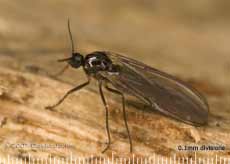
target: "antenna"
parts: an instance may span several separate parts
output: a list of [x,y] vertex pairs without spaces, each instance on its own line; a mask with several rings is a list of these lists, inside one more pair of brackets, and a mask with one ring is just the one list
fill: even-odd
[[71,45],[72,55],[74,52],[74,45],[71,31],[70,26],[70,20],[68,18],[68,28],[69,35],[70,37]]

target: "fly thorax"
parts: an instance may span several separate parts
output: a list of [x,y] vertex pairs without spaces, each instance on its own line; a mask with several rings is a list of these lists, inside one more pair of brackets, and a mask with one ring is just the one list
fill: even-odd
[[85,62],[85,67],[84,65],[85,70],[89,73],[96,73],[100,71],[107,71],[111,66],[113,64],[109,61],[105,59],[101,58],[100,58],[97,56],[92,56],[88,58]]

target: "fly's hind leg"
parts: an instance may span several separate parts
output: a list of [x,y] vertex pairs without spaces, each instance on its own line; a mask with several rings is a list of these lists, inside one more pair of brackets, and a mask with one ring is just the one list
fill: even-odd
[[116,94],[120,95],[122,98],[122,105],[123,109],[122,107],[123,111],[123,117],[125,125],[129,140],[130,146],[130,154],[132,151],[132,141],[128,125],[127,120],[126,112],[125,107],[125,98],[123,93],[115,89],[111,88],[106,85],[105,88],[109,91]]
[[106,119],[105,123],[106,121],[106,130],[108,138],[108,142],[106,147],[105,148],[102,152],[103,153],[109,149],[111,142],[110,132],[109,127],[109,119],[108,121],[109,117],[108,119],[109,115],[108,106],[106,101],[105,98],[102,88],[102,81],[99,81],[99,90],[103,104],[105,108]]

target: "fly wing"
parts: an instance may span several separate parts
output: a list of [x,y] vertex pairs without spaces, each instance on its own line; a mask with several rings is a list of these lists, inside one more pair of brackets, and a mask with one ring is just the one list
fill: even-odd
[[142,100],[148,103],[153,107],[163,113],[167,115],[187,123],[195,125],[202,125],[208,122],[208,113],[209,109],[208,104],[205,98],[196,90],[187,84],[180,80],[170,75],[148,66],[142,63],[137,61],[115,53],[109,52],[105,52],[107,56],[111,59],[114,64],[119,65],[119,75],[106,72],[102,72],[101,75],[105,77],[113,86],[119,90],[129,94],[133,95]]

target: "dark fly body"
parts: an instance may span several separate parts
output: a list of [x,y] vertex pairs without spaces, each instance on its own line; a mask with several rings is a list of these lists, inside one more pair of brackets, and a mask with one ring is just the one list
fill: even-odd
[[108,142],[106,148],[101,152],[105,152],[110,146],[110,133],[108,119],[108,107],[103,92],[103,88],[104,88],[113,93],[121,96],[122,100],[122,104],[124,121],[128,136],[130,145],[130,152],[132,152],[132,141],[127,122],[125,107],[125,98],[124,94],[128,94],[136,97],[151,106],[155,110],[157,110],[164,114],[186,123],[196,126],[205,125],[208,120],[208,116],[209,108],[206,99],[196,90],[182,81],[170,75],[135,60],[115,53],[103,51],[97,51],[84,56],[77,52],[74,52],[74,45],[70,29],[70,25],[68,20],[68,28],[72,46],[72,56],[58,61],[62,62],[66,62],[74,68],[83,67],[84,71],[88,77],[88,81],[72,89],[65,94],[55,105],[46,108],[54,108],[63,102],[66,97],[72,93],[84,87],[90,83],[91,76],[92,77],[99,81],[99,92],[106,111],[106,127],[108,138]]

